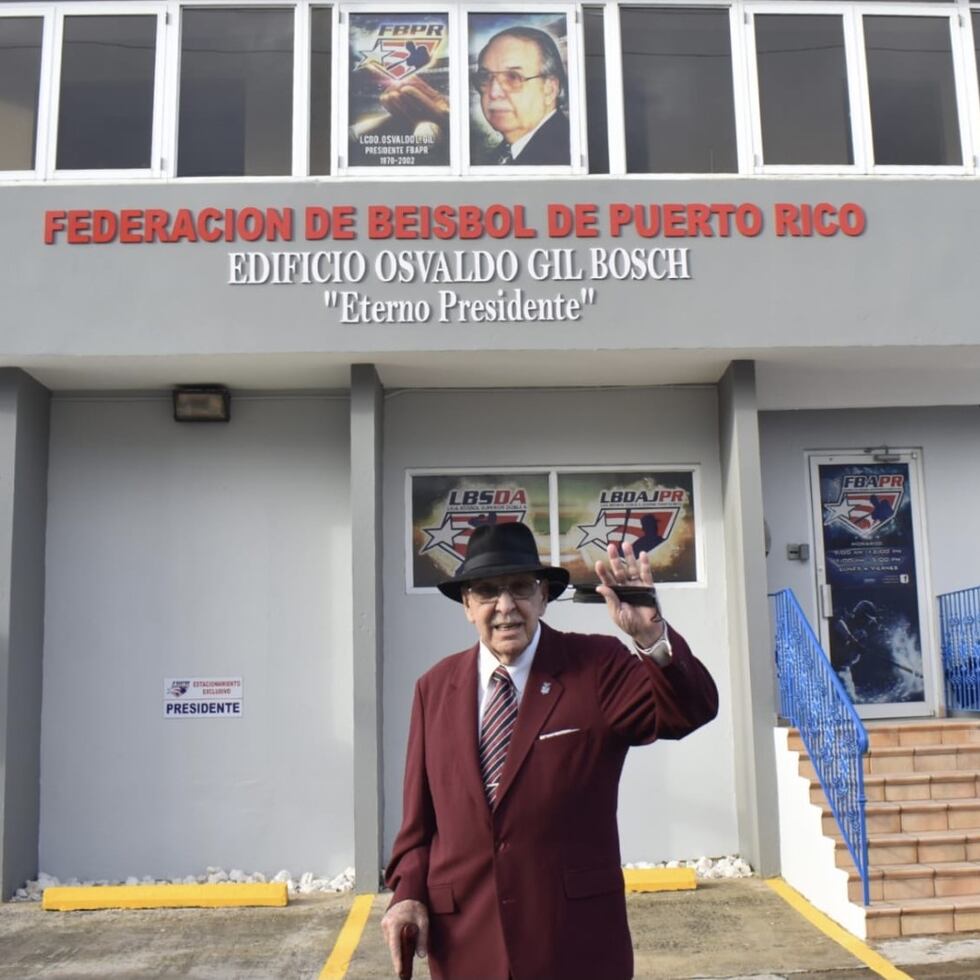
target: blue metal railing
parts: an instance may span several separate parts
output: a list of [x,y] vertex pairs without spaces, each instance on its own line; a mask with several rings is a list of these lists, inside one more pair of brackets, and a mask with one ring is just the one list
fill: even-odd
[[946,690],[946,706],[948,710],[980,711],[980,586],[938,595],[940,619],[941,648]]
[[780,714],[797,727],[862,882],[864,905],[869,905],[868,850],[863,758],[868,748],[867,732],[791,589],[774,593],[775,650],[780,696]]

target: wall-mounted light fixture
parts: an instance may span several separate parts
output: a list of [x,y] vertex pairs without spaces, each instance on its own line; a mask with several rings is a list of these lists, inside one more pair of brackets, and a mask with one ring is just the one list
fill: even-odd
[[228,422],[230,418],[230,395],[226,386],[218,384],[177,385],[173,390],[173,408],[175,422]]
[[864,452],[872,457],[875,462],[886,463],[892,463],[899,462],[902,458],[896,451],[892,450],[886,445],[879,447],[870,447],[865,449]]

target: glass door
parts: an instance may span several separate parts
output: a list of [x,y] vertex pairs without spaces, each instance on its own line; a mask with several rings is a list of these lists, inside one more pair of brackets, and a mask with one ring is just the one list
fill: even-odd
[[874,454],[857,453],[810,456],[810,469],[821,642],[841,680],[864,718],[936,714],[931,616],[925,563],[921,543],[923,539],[918,452],[906,451]]

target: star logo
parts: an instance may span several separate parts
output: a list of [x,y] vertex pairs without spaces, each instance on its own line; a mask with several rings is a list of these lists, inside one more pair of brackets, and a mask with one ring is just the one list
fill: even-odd
[[513,510],[505,512],[480,510],[457,510],[444,513],[442,521],[438,526],[421,528],[427,539],[419,551],[420,555],[433,551],[438,551],[451,558],[455,566],[461,564],[466,555],[470,536],[477,527],[486,524],[524,521],[526,510]]
[[610,520],[605,509],[601,509],[593,524],[577,525],[584,535],[575,547],[580,549],[590,544],[595,544],[604,549],[609,545],[611,536],[620,537],[622,530],[622,523],[616,520]]

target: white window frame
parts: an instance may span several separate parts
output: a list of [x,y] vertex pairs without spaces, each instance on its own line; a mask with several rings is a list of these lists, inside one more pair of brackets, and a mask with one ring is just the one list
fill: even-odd
[[437,476],[475,477],[480,476],[546,476],[548,480],[548,497],[549,555],[541,557],[550,564],[560,564],[559,502],[558,495],[560,477],[567,476],[614,473],[656,474],[678,472],[689,472],[692,477],[691,505],[694,509],[696,579],[684,582],[656,582],[656,588],[662,592],[677,590],[702,590],[710,586],[706,564],[708,523],[704,517],[704,496],[701,462],[667,462],[640,464],[581,464],[533,466],[529,465],[475,467],[406,468],[403,492],[405,520],[404,536],[405,574],[405,594],[410,595],[429,595],[438,593],[435,586],[418,586],[414,585],[413,496],[413,481],[416,477]]
[[[748,108],[750,116],[751,140],[751,166],[747,172],[752,174],[832,175],[855,175],[863,173],[865,168],[865,115],[858,78],[857,49],[853,38],[854,20],[850,15],[853,7],[849,5],[820,2],[800,3],[748,3],[745,7],[745,33],[747,53]],[[801,16],[837,16],[841,22],[848,90],[849,120],[853,160],[852,164],[802,165],[765,164],[761,114],[761,93],[759,82],[755,21],[756,15]]]
[[[462,173],[504,179],[588,174],[588,146],[585,138],[584,68],[583,26],[579,3],[522,3],[480,3],[466,4],[460,12],[461,26],[459,41],[465,71],[457,73],[463,88],[460,106],[461,122],[457,132],[461,142]],[[566,15],[567,35],[566,72],[567,77],[570,133],[570,164],[566,166],[521,166],[518,162],[503,168],[497,165],[474,165],[469,160],[469,16],[473,14],[508,12],[512,10],[530,15],[560,13]]]
[[[328,2],[312,4],[307,0],[263,0],[259,3],[242,0],[177,0],[168,4],[169,22],[166,61],[167,86],[166,97],[168,119],[163,147],[163,176],[179,183],[273,183],[309,175],[309,138],[310,16],[311,6],[327,7],[334,6],[334,41],[336,45],[336,6]],[[293,63],[291,153],[289,173],[265,175],[178,176],[179,124],[183,11],[192,9],[226,9],[259,10],[285,9],[293,11]],[[302,134],[303,144],[301,148],[298,134]]]
[[[972,71],[963,54],[961,18],[958,10],[939,4],[896,4],[892,3],[858,4],[815,2],[787,3],[769,3],[761,1],[745,4],[746,42],[749,52],[747,73],[752,136],[752,167],[746,172],[759,175],[833,175],[848,176],[870,174],[895,175],[963,175],[974,171],[974,160],[971,148],[971,133],[977,131],[972,117],[977,113],[976,97],[970,95],[970,82],[976,87],[976,71]],[[763,144],[757,55],[755,40],[755,17],[760,14],[840,16],[842,22],[848,87],[853,164],[825,165],[778,165],[765,163]],[[864,17],[885,16],[946,18],[949,23],[962,164],[937,166],[919,165],[879,165],[874,162],[873,137],[870,102],[870,91],[864,35]]]
[[[337,159],[340,99],[338,89],[340,82],[339,62],[340,14],[340,4],[326,0],[298,0],[296,36],[303,38],[303,49],[295,51],[297,75],[296,89],[294,93],[294,117],[301,120],[303,139],[299,138],[295,126],[293,145],[293,177],[320,179],[337,175]],[[310,125],[310,117],[312,102],[312,19],[314,10],[329,10],[331,15],[331,32],[332,54],[331,62],[330,151],[329,171],[325,174],[311,174],[312,143]]]
[[980,168],[980,147],[976,144],[980,136],[980,84],[978,80],[976,42],[973,26],[972,12],[980,13],[980,5],[970,5],[969,0],[959,0],[958,8],[959,26],[959,44],[964,65],[964,82],[970,127],[970,155],[964,158],[970,173],[976,174]]
[[0,170],[0,180],[9,181],[36,180],[47,172],[47,146],[46,135],[48,131],[49,100],[48,95],[53,45],[52,40],[54,12],[50,6],[41,7],[25,4],[21,7],[4,7],[0,12],[0,18],[37,19],[42,20],[41,43],[41,53],[39,69],[38,103],[36,107],[34,168],[30,169],[16,170]]
[[[607,128],[609,143],[609,176],[629,180],[727,180],[751,172],[752,148],[749,112],[747,108],[744,79],[747,73],[747,58],[743,9],[740,0],[622,0],[605,0],[605,38],[607,105]],[[709,9],[728,11],[733,95],[733,128],[735,137],[736,169],[725,173],[683,172],[627,172],[625,135],[626,111],[623,77],[621,11],[622,6],[634,8]],[[601,0],[591,3],[582,0],[585,6],[603,6]],[[592,175],[602,180],[606,175]]]
[[[428,176],[448,176],[458,174],[460,123],[461,74],[458,69],[460,12],[458,8],[445,2],[422,5],[420,12],[418,4],[337,4],[337,15],[339,23],[334,39],[334,83],[332,96],[335,108],[335,122],[331,153],[337,175],[375,178],[380,180],[403,179],[409,175]],[[417,11],[423,16],[433,14],[445,14],[448,22],[450,69],[449,73],[450,129],[451,129],[449,166],[374,167],[370,166],[351,166],[348,161],[349,99],[347,82],[350,76],[350,16],[391,14],[405,16]]]
[[[964,29],[960,10],[943,6],[939,3],[919,4],[878,3],[856,6],[853,11],[856,22],[855,39],[858,44],[867,144],[868,173],[879,175],[966,175],[974,172],[970,119],[965,78],[969,66],[964,64],[962,44],[958,42],[958,32]],[[890,16],[908,18],[928,17],[947,20],[950,36],[950,47],[954,77],[954,90],[961,151],[961,164],[937,166],[915,165],[883,165],[873,162],[873,134],[871,122],[870,93],[864,33],[864,19],[869,16]]]
[[[492,176],[499,179],[587,174],[587,146],[584,141],[585,127],[582,21],[579,4],[544,2],[450,4],[444,2],[425,5],[424,13],[447,13],[450,35],[450,81],[449,90],[451,127],[450,160],[448,166],[377,167],[351,166],[347,159],[347,142],[349,103],[347,84],[350,68],[349,18],[351,14],[406,14],[418,8],[418,4],[339,3],[335,5],[339,21],[334,41],[335,58],[334,103],[335,111],[333,155],[336,176],[392,180],[406,177],[435,179],[462,176]],[[567,61],[571,164],[566,166],[521,166],[517,164],[504,168],[471,164],[469,157],[469,15],[523,10],[530,14],[563,14],[567,25]]]
[[[46,140],[46,168],[41,172],[45,178],[79,182],[154,179],[164,176],[160,163],[163,127],[164,79],[164,55],[166,40],[166,9],[164,4],[106,3],[81,5],[67,4],[54,6],[54,19],[51,43]],[[86,17],[91,16],[152,16],[156,18],[153,100],[151,111],[150,168],[117,169],[59,170],[57,166],[57,148],[64,25],[65,17]]]
[[[470,4],[442,0],[423,9],[448,14],[451,33],[450,96],[453,128],[449,167],[378,168],[345,166],[348,101],[349,14],[406,13],[420,9],[417,0],[389,0],[383,4],[353,0],[162,0],[158,3],[121,1],[2,4],[0,17],[40,18],[43,26],[34,169],[0,172],[0,182],[92,182],[135,183],[164,180],[213,183],[272,182],[294,179],[324,179],[327,175],[310,175],[311,19],[314,8],[330,8],[333,33],[330,178],[387,179],[410,177],[421,180],[463,178],[527,179],[588,174],[587,108],[585,101],[584,28],[583,5],[603,9],[609,178],[639,180],[718,180],[740,175],[771,176],[965,176],[980,173],[980,97],[972,15],[980,12],[979,1],[924,2],[818,0],[592,0],[534,3],[523,0],[484,0]],[[182,12],[196,8],[291,9],[294,15],[291,162],[289,173],[264,176],[177,177]],[[626,173],[626,108],[623,88],[621,6],[725,9],[729,12],[737,170],[731,173]],[[471,13],[523,12],[562,13],[567,17],[571,148],[571,165],[562,167],[478,166],[469,163],[468,18]],[[56,170],[57,136],[65,16],[127,16],[157,16],[150,168],[122,170]],[[841,16],[843,26],[854,164],[848,165],[766,165],[763,154],[754,17],[758,14]],[[863,19],[875,16],[947,18],[949,24],[962,164],[947,166],[900,166],[875,164]]]

